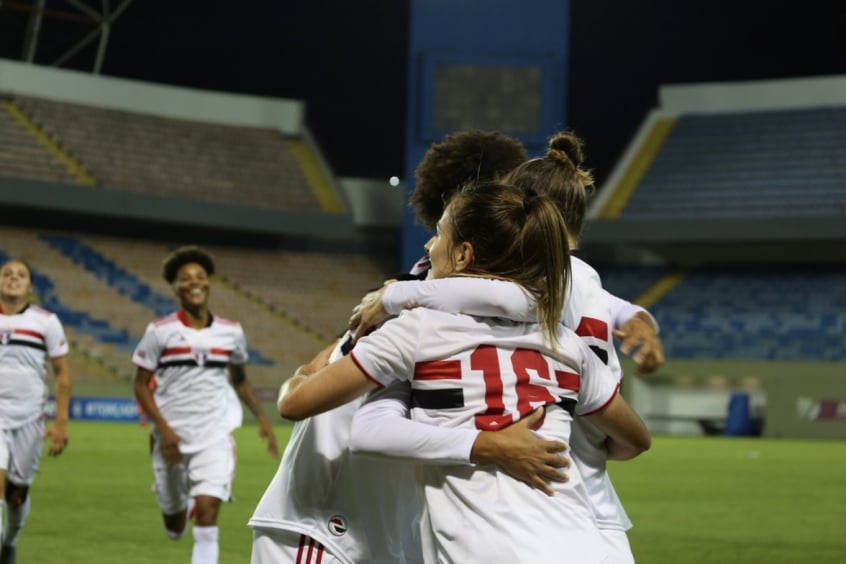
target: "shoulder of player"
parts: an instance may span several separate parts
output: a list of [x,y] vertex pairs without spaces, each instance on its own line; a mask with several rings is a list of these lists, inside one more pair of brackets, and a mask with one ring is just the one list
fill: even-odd
[[594,283],[601,285],[601,279],[597,271],[590,265],[583,260],[575,256],[571,256],[571,270],[574,281],[576,280]]
[[222,326],[235,327],[240,329],[241,325],[238,321],[230,320],[214,314],[213,319],[213,323],[218,324]]
[[48,317],[56,317],[54,313],[42,307],[37,305],[32,304],[26,309],[33,314]]
[[161,327],[168,324],[173,323],[181,323],[178,317],[177,312],[174,312],[170,314],[161,318],[157,319],[152,322],[152,325],[156,327]]
[[584,360],[594,354],[589,345],[575,330],[559,323],[558,328],[558,338],[556,342],[556,346],[557,350],[555,356],[569,359],[577,361],[577,365],[581,365]]

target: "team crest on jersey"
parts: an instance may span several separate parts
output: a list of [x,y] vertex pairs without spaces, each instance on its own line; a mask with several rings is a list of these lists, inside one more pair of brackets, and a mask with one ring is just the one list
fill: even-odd
[[204,366],[208,359],[208,351],[203,350],[193,351],[193,358],[198,366]]
[[8,344],[9,341],[11,337],[12,333],[11,331],[3,331],[1,332],[0,333],[0,344],[4,345]]
[[346,520],[343,516],[339,515],[334,515],[328,522],[328,528],[331,533],[336,536],[340,536],[344,535],[347,531],[347,524]]

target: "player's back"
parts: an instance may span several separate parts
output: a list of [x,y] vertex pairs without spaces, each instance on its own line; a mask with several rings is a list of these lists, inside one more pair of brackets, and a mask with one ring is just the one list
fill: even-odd
[[404,462],[373,458],[351,453],[349,448],[352,419],[362,400],[358,399],[330,411],[296,423],[278,469],[249,522],[250,526],[291,531],[316,539],[344,564],[378,563],[417,564],[421,562],[418,522],[421,504],[418,500],[412,465]]
[[[544,438],[569,443],[574,411],[597,409],[613,396],[615,388],[609,376],[592,372],[608,370],[593,357],[593,353],[569,330],[560,326],[555,349],[543,337],[540,326],[426,310],[414,310],[385,325],[374,341],[416,342],[414,373],[412,379],[412,419],[444,427],[468,427],[495,432],[545,405],[548,411],[537,433]],[[571,471],[570,482],[553,484],[556,494],[550,498],[490,466],[421,466],[418,471],[427,506],[423,530],[424,552],[432,562],[504,561],[519,562],[604,562],[605,556],[591,506],[577,470]],[[362,341],[356,355],[366,357],[365,364],[370,367],[375,351]]]

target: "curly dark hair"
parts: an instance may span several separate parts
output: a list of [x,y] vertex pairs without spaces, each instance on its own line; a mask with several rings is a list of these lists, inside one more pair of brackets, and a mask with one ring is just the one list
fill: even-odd
[[408,204],[415,209],[418,220],[430,229],[434,228],[451,196],[464,185],[476,181],[494,181],[528,159],[527,151],[521,141],[498,132],[490,132],[478,130],[466,130],[451,134],[429,148],[415,171],[416,183]]
[[196,263],[203,267],[209,276],[214,274],[215,267],[213,258],[209,253],[197,246],[192,245],[180,247],[171,252],[164,260],[162,264],[162,274],[164,278],[169,284],[173,284],[180,268],[187,263]]

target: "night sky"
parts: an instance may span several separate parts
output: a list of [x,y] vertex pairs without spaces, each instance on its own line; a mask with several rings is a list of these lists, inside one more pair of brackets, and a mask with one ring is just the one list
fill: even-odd
[[[383,177],[402,175],[406,89],[406,68],[409,7],[405,0],[314,0],[298,3],[258,0],[241,3],[218,0],[193,1],[136,0],[113,27],[102,74],[207,89],[306,100],[307,122],[337,173],[346,176]],[[568,125],[587,140],[588,160],[600,180],[604,179],[649,110],[657,104],[658,85],[665,84],[846,74],[846,19],[837,1],[773,2],[750,0],[684,2],[677,0],[572,0],[571,5],[571,51],[569,81]],[[36,62],[47,64],[90,30],[92,26],[48,17],[44,23]],[[0,1],[0,57],[20,59],[26,16],[18,7],[32,4],[32,0]],[[65,67],[91,70],[93,48],[82,52]],[[47,8],[68,13],[79,13],[61,0],[47,0]]]

